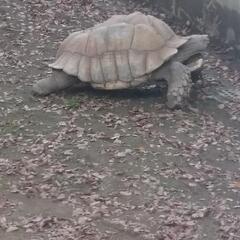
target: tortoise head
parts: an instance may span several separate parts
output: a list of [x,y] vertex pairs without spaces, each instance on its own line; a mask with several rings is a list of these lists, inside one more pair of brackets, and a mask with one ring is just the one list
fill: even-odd
[[207,48],[210,41],[209,38],[209,36],[205,34],[201,35],[192,35],[191,38],[195,40],[196,43],[197,41],[198,45],[199,50],[205,50]]

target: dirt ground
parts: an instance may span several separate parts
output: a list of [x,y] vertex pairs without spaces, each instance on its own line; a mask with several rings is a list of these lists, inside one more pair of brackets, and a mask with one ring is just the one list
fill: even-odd
[[[240,239],[240,110],[240,78],[238,61],[231,57],[228,50],[214,44],[209,49],[205,56],[205,66],[202,74],[203,86],[196,85],[193,91],[191,102],[191,109],[171,111],[166,108],[163,88],[140,89],[112,92],[108,93],[87,88],[70,90],[43,98],[33,97],[30,92],[32,84],[37,80],[50,76],[51,70],[46,66],[53,60],[59,43],[71,32],[90,27],[116,13],[127,13],[137,10],[164,18],[156,9],[129,1],[103,0],[33,0],[1,0],[0,13],[0,181],[0,240],[73,240],[77,239],[96,240],[194,240],[235,240]],[[185,31],[166,18],[177,31]]]

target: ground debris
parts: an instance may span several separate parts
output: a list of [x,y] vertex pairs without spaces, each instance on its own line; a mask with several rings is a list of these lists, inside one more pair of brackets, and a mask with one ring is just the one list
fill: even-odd
[[[240,95],[218,91],[225,96],[234,96],[229,100],[211,105],[211,91],[228,87],[232,84],[236,92],[240,89],[239,70],[220,53],[211,48],[206,55],[203,77],[206,81],[201,88],[203,92],[197,89],[197,99],[193,100],[193,108],[188,111],[183,110],[169,111],[163,103],[164,99],[155,85],[147,88],[109,93],[82,88],[78,93],[69,91],[41,98],[31,97],[30,88],[35,81],[49,76],[51,72],[46,65],[53,61],[59,43],[71,32],[85,29],[103,21],[114,14],[126,14],[136,10],[159,17],[173,24],[166,14],[160,13],[146,1],[114,0],[14,0],[10,1],[2,0],[0,12],[0,86],[1,90],[0,97],[0,240],[10,239],[63,240],[69,239],[104,240],[126,239],[133,240],[189,240],[209,239],[218,240],[240,240],[239,162],[240,156],[239,120],[240,116]],[[179,33],[187,33],[189,28],[174,23],[173,28]]]

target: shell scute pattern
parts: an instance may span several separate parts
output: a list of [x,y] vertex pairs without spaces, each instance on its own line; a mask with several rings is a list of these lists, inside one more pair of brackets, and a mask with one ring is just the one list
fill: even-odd
[[130,82],[132,78],[132,74],[130,65],[129,60],[128,51],[120,51],[115,53],[115,59],[117,67],[118,73],[118,77],[119,81],[128,82]]
[[64,40],[59,49],[57,54],[57,58],[55,62],[49,66],[56,69],[61,69],[69,75],[77,76],[82,82],[88,82],[97,88],[111,89],[126,88],[130,86],[135,86],[147,80],[147,75],[159,67],[172,56],[177,53],[177,48],[185,43],[187,39],[178,36],[164,23],[160,20],[151,16],[147,16],[140,13],[135,13],[127,16],[114,16],[104,23],[86,31],[82,31],[71,34]]

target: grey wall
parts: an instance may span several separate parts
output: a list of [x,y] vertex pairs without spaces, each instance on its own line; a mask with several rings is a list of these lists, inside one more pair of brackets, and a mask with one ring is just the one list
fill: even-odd
[[238,0],[215,0],[224,7],[229,8],[227,9],[236,10],[239,14],[240,12],[240,1]]
[[207,32],[211,36],[219,39],[228,44],[234,45],[240,48],[240,0],[153,0],[149,2],[153,2],[159,8],[168,15],[174,16],[185,21],[188,21],[192,26],[192,27],[198,29],[196,30]]

